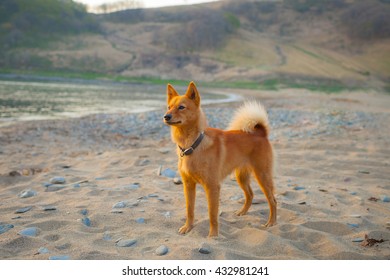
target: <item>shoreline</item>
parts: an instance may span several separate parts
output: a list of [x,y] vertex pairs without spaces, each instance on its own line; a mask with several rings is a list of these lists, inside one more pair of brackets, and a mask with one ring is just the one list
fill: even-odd
[[[228,177],[223,183],[221,195],[220,238],[207,240],[208,226],[207,205],[202,187],[197,187],[196,222],[194,229],[184,237],[176,233],[184,221],[185,204],[181,185],[176,185],[170,175],[178,176],[175,146],[171,141],[169,129],[161,121],[162,111],[128,114],[101,114],[72,119],[23,122],[0,128],[0,230],[0,259],[47,259],[63,255],[70,259],[201,259],[390,259],[390,238],[389,167],[390,141],[387,134],[390,129],[389,97],[381,94],[362,93],[327,95],[288,91],[275,92],[241,91],[242,96],[261,99],[268,112],[271,125],[271,141],[278,156],[275,180],[278,205],[278,224],[270,228],[262,228],[268,214],[268,206],[257,184],[253,182],[254,202],[247,216],[237,217],[233,212],[242,206],[243,194],[236,182]],[[207,105],[203,108],[212,127],[225,128],[237,103]],[[370,238],[384,241],[371,247],[362,245],[366,234]],[[66,184],[50,184],[54,177],[63,177]],[[29,228],[36,228],[35,236],[27,236],[22,233]],[[169,249],[161,256],[155,252],[162,244]],[[198,249],[205,246],[212,252],[203,255]],[[34,194],[29,197],[20,197],[29,189]]]

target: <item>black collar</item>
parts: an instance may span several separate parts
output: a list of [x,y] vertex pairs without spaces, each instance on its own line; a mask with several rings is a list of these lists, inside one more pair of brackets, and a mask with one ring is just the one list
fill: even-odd
[[182,157],[187,156],[193,153],[193,152],[199,145],[203,139],[204,137],[204,132],[201,132],[201,133],[197,139],[195,141],[189,148],[185,149],[179,146],[177,147],[179,147],[181,151],[180,156]]

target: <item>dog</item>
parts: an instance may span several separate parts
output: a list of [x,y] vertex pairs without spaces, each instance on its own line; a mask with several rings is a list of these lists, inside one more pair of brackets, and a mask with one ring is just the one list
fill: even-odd
[[194,214],[196,190],[196,184],[201,184],[204,188],[208,203],[208,209],[210,224],[209,237],[218,237],[219,229],[218,223],[221,181],[234,171],[238,183],[245,195],[245,201],[243,207],[235,213],[239,216],[246,215],[252,203],[253,193],[250,184],[250,177],[252,173],[266,197],[270,209],[268,221],[264,226],[269,227],[276,223],[277,202],[274,196],[273,169],[273,148],[268,138],[270,131],[267,114],[263,106],[259,103],[254,101],[245,103],[236,113],[227,131],[208,127],[206,118],[201,108],[201,97],[194,82],[190,82],[185,95],[179,95],[172,85],[167,84],[167,111],[163,117],[163,121],[171,127],[171,137],[173,142],[177,144],[178,168],[182,178],[186,205],[186,222],[179,230],[179,234],[187,234],[194,226]]

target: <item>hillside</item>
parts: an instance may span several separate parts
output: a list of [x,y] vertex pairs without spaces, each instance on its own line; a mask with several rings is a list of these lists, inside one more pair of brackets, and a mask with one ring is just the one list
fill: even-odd
[[[78,19],[78,27],[74,28],[74,23],[63,22],[64,32],[56,29],[54,23],[52,32],[48,35],[52,40],[45,40],[45,46],[32,46],[25,42],[9,47],[1,48],[5,55],[0,60],[0,68],[23,70],[50,70],[78,72],[92,72],[119,77],[142,77],[163,79],[216,81],[271,81],[271,85],[281,80],[288,84],[341,84],[353,87],[365,85],[378,86],[386,85],[390,79],[390,1],[384,0],[338,0],[232,1],[228,0],[209,4],[169,8],[128,10],[104,15],[88,15],[78,6],[79,15],[71,14]],[[3,18],[0,29],[4,41],[4,28],[10,21],[16,24],[15,18]],[[56,0],[58,4],[75,6],[73,2]],[[42,32],[38,29],[31,32],[40,38]],[[55,13],[55,18],[69,18]]]

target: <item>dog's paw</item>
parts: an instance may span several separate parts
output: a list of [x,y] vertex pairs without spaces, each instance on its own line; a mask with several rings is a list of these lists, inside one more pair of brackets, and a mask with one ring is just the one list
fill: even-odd
[[276,221],[268,221],[267,223],[262,226],[269,228],[267,227],[271,227],[276,224]]
[[243,209],[235,211],[235,215],[240,216],[246,215],[247,214],[247,210]]
[[179,233],[184,235],[185,234],[191,231],[193,227],[194,226],[190,225],[185,224],[185,225],[181,227],[178,231]]

